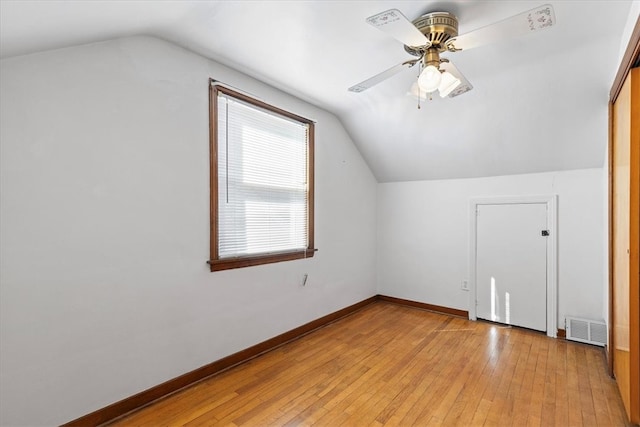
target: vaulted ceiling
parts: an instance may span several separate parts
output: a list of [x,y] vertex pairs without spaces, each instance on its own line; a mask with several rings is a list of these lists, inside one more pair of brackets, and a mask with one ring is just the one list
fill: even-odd
[[448,11],[458,16],[460,35],[541,5],[544,1],[234,1],[149,1],[1,0],[0,5],[0,52],[3,58],[130,35],[145,34],[165,39],[233,68],[330,111],[338,116],[380,182],[392,181],[459,178],[597,167],[603,166],[606,141],[608,95],[618,64],[621,38],[631,5],[631,1],[549,1],[555,10],[556,24],[551,28],[466,51],[442,54],[453,61],[475,89],[457,97],[420,102],[407,93],[416,79],[417,67],[408,69],[362,93],[347,92],[347,88],[411,57],[400,42],[366,23],[365,18],[391,8],[399,9],[410,20],[432,11]]

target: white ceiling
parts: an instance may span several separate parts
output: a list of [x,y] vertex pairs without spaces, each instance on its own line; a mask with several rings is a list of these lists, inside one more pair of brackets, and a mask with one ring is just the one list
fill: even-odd
[[0,0],[0,53],[2,58],[142,33],[159,37],[216,60],[337,114],[380,182],[410,180],[458,178],[596,167],[602,166],[606,142],[606,115],[608,95],[617,67],[621,36],[632,1],[550,1],[555,10],[557,25],[546,30],[463,52],[446,54],[474,86],[472,91],[457,97],[423,102],[420,109],[407,92],[417,75],[412,68],[360,94],[347,92],[348,87],[412,57],[405,53],[402,44],[366,23],[365,18],[390,8],[398,8],[411,20],[427,12],[441,10],[454,13],[460,20],[460,35],[543,4],[545,0],[537,1],[263,1],[144,1]]

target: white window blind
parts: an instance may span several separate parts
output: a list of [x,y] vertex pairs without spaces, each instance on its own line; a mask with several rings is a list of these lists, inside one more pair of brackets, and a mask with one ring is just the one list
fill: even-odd
[[307,250],[308,246],[308,125],[237,99],[222,92],[218,92],[217,108],[218,198],[218,258],[222,259]]

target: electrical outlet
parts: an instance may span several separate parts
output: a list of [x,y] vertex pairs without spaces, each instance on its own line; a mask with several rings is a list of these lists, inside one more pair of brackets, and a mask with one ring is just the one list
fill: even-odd
[[467,291],[469,290],[468,282],[467,280],[463,280],[461,283],[461,289]]

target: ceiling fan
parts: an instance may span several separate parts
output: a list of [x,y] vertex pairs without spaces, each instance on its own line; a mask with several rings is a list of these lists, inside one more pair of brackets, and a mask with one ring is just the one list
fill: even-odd
[[462,35],[458,35],[458,18],[449,12],[433,12],[425,14],[410,22],[398,9],[391,9],[372,16],[366,19],[368,23],[403,43],[405,51],[417,58],[408,60],[349,88],[349,91],[358,93],[367,90],[407,68],[419,65],[420,71],[417,83],[418,97],[421,93],[430,95],[438,90],[441,97],[454,97],[467,92],[473,88],[469,82],[457,69],[449,59],[440,57],[441,53],[448,52],[455,53],[501,40],[548,28],[555,24],[554,8],[548,3],[485,27],[480,28]]

